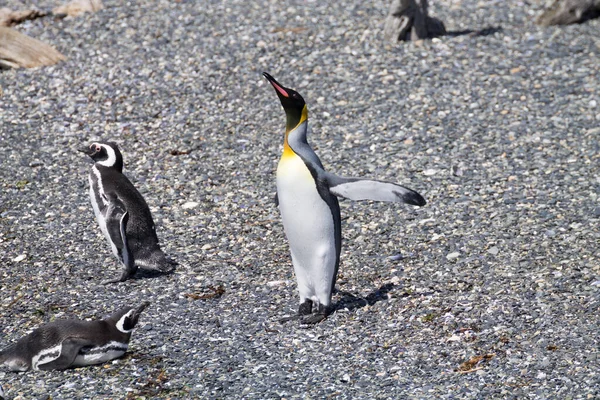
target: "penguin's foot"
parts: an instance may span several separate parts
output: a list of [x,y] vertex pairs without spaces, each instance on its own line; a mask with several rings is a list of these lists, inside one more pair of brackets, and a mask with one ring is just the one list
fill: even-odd
[[326,319],[329,314],[331,314],[333,307],[329,306],[324,306],[318,303],[314,314],[312,313],[313,309],[313,304],[311,300],[308,300],[303,303],[300,306],[297,314],[293,316],[287,317],[280,319],[280,323],[287,322],[293,320],[300,320],[300,324],[311,325],[316,324]]
[[307,315],[300,318],[300,322],[303,324],[311,325],[319,323],[326,319],[328,315],[332,312],[332,306],[324,306],[319,304],[314,314]]
[[301,324],[309,325],[313,325],[321,322],[327,318],[327,314],[317,313],[316,314],[312,314],[307,316],[303,316],[299,319]]
[[132,268],[125,268],[121,276],[117,279],[109,280],[102,283],[106,285],[108,284],[112,284],[120,282],[123,282],[127,280],[133,276],[137,270],[137,267]]
[[299,319],[312,313],[312,310],[313,304],[311,300],[306,300],[306,301],[300,304],[297,314],[292,316],[286,317],[283,318],[278,321],[281,322],[281,323]]

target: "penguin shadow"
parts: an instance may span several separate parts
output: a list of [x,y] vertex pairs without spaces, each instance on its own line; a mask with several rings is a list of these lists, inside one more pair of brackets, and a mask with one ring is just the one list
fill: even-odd
[[355,295],[349,292],[337,290],[336,292],[341,296],[340,300],[335,304],[334,311],[344,309],[351,311],[367,306],[371,306],[380,301],[387,300],[388,298],[387,294],[392,291],[395,287],[394,283],[388,283],[383,285],[379,288],[373,291],[363,298]]
[[161,271],[152,269],[138,268],[136,272],[130,277],[126,280],[131,280],[135,281],[147,279],[155,279],[161,277],[165,277],[173,275],[180,264],[172,259],[167,259],[170,265],[170,269],[167,271]]
[[440,37],[444,36],[451,37],[466,36],[473,37],[488,36],[503,31],[502,27],[499,26],[495,27],[492,26],[477,30],[468,29],[457,31],[448,31],[443,34],[437,35],[434,37]]
[[165,272],[154,270],[140,269],[128,280],[138,281],[136,280],[153,279],[173,275],[175,271],[175,267],[169,271]]

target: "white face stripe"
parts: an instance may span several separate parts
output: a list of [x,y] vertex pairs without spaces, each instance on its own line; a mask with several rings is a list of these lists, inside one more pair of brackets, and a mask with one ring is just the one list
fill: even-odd
[[116,328],[120,331],[124,333],[128,333],[132,331],[132,329],[128,330],[126,330],[124,329],[124,325],[125,319],[133,315],[134,311],[133,309],[132,309],[120,318],[118,322],[116,324]]
[[107,153],[108,158],[106,160],[97,162],[97,163],[106,167],[112,167],[115,165],[116,161],[116,154],[113,148],[107,145],[98,143],[93,143],[94,146],[99,146],[105,149]]
[[60,357],[62,350],[62,342],[57,345],[57,346],[50,348],[45,349],[41,351],[36,355],[32,359],[32,368],[35,370],[39,370],[39,365],[48,363]]

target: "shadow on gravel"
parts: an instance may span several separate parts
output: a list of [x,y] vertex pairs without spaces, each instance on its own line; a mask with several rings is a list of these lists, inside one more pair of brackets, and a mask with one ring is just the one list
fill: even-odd
[[467,35],[471,37],[488,36],[503,31],[502,27],[498,26],[499,27],[488,27],[478,30],[470,30],[470,29],[458,31],[448,31],[444,34],[439,36],[445,36],[454,37]]
[[336,303],[335,308],[336,311],[340,309],[347,309],[350,311],[367,306],[367,305],[371,306],[380,301],[388,299],[387,295],[396,285],[389,283],[382,286],[378,289],[370,293],[364,298],[358,297],[351,293],[343,291],[337,291],[343,297]]
[[168,276],[173,275],[176,269],[177,263],[171,261],[172,270],[164,272],[153,270],[148,270],[140,268],[137,270],[133,277],[130,278],[130,280],[134,280],[149,279],[157,278],[163,276]]

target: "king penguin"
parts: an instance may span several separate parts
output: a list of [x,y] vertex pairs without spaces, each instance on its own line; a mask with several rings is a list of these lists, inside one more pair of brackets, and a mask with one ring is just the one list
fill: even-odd
[[128,307],[121,309],[105,319],[93,321],[71,320],[60,320],[49,323],[35,330],[4,350],[0,352],[0,365],[6,365],[11,371],[43,370],[62,369],[99,364],[120,357],[127,351],[132,332],[138,321],[140,314],[150,303],[145,302],[137,307]]
[[102,232],[108,241],[112,251],[122,265],[124,269],[120,278],[108,281],[106,283],[122,282],[133,276],[138,267],[165,272],[171,272],[173,267],[160,248],[151,213],[145,200],[123,173],[123,158],[117,144],[110,142],[105,143],[92,143],[89,147],[79,150],[92,158],[95,162],[89,175],[90,197],[94,212]]
[[426,202],[419,193],[394,183],[358,178],[341,177],[325,171],[319,158],[307,142],[308,110],[305,101],[299,93],[280,84],[270,75],[265,72],[264,77],[271,83],[286,113],[286,126],[283,152],[279,161],[276,174],[277,199],[283,223],[284,231],[288,240],[300,297],[298,315],[281,320],[300,319],[303,324],[314,324],[323,320],[332,312],[331,299],[338,271],[341,247],[341,224],[340,209],[337,197],[353,200],[369,200],[405,203],[422,207]]

